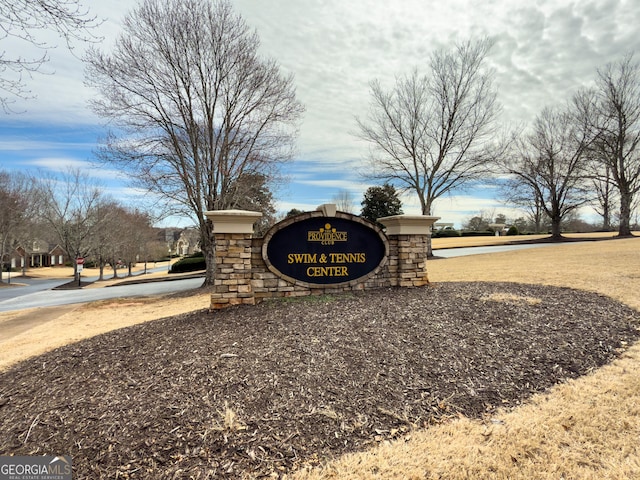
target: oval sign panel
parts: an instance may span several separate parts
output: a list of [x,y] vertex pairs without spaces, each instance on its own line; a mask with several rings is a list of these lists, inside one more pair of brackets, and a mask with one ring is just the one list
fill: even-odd
[[333,217],[318,216],[309,218],[304,213],[301,220],[285,220],[282,227],[275,226],[274,231],[267,234],[263,248],[263,257],[270,270],[282,277],[296,280],[310,284],[324,285],[351,282],[366,276],[378,268],[386,257],[386,245],[380,233],[362,220],[350,219],[339,216]]

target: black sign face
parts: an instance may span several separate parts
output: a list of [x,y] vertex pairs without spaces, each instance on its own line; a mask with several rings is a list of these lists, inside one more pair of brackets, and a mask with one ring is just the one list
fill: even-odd
[[293,222],[275,231],[272,235],[268,234],[263,249],[263,255],[268,266],[276,274],[310,284],[324,285],[351,282],[367,275],[375,270],[385,258],[386,246],[381,234],[363,221],[356,221],[345,218],[317,216]]

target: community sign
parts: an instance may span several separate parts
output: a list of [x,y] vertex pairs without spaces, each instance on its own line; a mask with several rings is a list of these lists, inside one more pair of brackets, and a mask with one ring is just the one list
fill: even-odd
[[359,217],[341,212],[334,216],[309,216],[305,214],[285,220],[275,226],[267,233],[263,247],[263,257],[269,269],[277,275],[290,281],[295,280],[312,286],[345,283],[361,280],[376,271],[383,263],[388,253],[384,235],[375,225]]

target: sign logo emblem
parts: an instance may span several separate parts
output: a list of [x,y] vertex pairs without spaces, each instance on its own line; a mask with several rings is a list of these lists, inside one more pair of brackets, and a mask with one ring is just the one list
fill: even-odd
[[313,242],[319,242],[323,245],[333,245],[337,242],[346,242],[348,238],[348,232],[344,231],[337,231],[337,229],[332,227],[330,223],[326,223],[323,227],[320,228],[316,231],[309,231],[307,237],[308,241]]

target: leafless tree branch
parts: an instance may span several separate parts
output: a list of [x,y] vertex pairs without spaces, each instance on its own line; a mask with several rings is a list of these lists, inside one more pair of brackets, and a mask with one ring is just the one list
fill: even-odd
[[43,52],[30,58],[12,54],[0,47],[0,105],[6,113],[12,112],[10,106],[17,98],[30,98],[31,94],[24,79],[40,69],[49,59],[48,51],[57,46],[41,40],[40,31],[54,31],[72,51],[74,42],[91,42],[99,39],[92,32],[101,22],[89,13],[88,8],[82,5],[81,0],[0,0],[0,41],[12,37],[39,49]]
[[211,3],[205,0],[145,0],[124,20],[124,31],[110,55],[93,48],[87,57],[89,66],[86,80],[100,92],[93,104],[94,110],[112,123],[117,132],[108,139],[102,152],[103,159],[127,170],[137,183],[158,194],[191,215],[200,227],[203,251],[208,265],[207,282],[213,282],[213,235],[204,214],[207,210],[224,209],[237,205],[237,182],[243,175],[260,173],[267,179],[291,156],[296,133],[295,124],[304,109],[295,97],[292,77],[282,75],[274,60],[265,60],[258,55],[259,39],[226,1]]
[[363,119],[358,118],[359,137],[370,144],[368,178],[390,182],[401,189],[414,191],[418,196],[423,214],[430,216],[435,199],[484,176],[490,171],[488,167],[499,155],[495,136],[496,120],[501,110],[492,81],[492,72],[483,69],[483,63],[492,45],[489,39],[458,44],[452,51],[443,50],[435,52],[431,57],[428,74],[422,74],[416,69],[406,76],[397,78],[395,86],[389,91],[384,90],[378,81],[371,82],[372,105],[368,117]]

